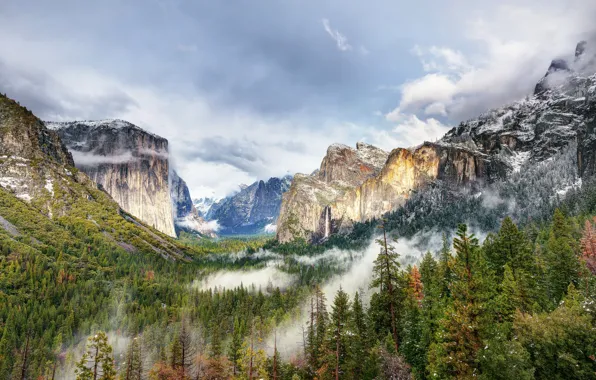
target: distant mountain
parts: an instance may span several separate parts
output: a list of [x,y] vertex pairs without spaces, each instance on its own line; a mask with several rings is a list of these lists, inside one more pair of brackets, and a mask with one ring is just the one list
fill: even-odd
[[[385,155],[375,148],[359,146],[355,149],[340,145],[330,146],[319,170],[310,175],[296,174],[291,187],[284,196],[278,223],[277,236],[281,243],[299,238],[318,242],[333,233],[351,230],[353,225],[391,214],[392,228],[417,231],[444,225],[455,225],[460,222],[491,226],[507,213],[522,221],[527,221],[550,212],[559,198],[596,172],[596,82],[595,48],[582,42],[577,47],[573,61],[557,60],[552,62],[544,78],[537,84],[534,94],[522,100],[488,112],[475,119],[464,122],[451,130],[438,142],[426,142],[413,148],[398,148]],[[370,152],[376,152],[374,161]]]
[[276,225],[281,203],[282,195],[289,187],[292,180],[291,175],[280,178],[270,178],[267,182],[260,180],[248,186],[242,186],[240,191],[211,205],[205,219],[212,221],[217,221],[220,227],[219,234],[225,235],[271,233],[275,232]]
[[216,223],[209,223],[200,215],[192,201],[189,190],[185,181],[173,170],[170,174],[170,189],[174,215],[174,221],[177,232],[181,231],[194,232],[204,236],[216,237]]
[[210,208],[221,199],[217,199],[219,198],[203,197],[205,198],[199,198],[195,199],[192,201],[198,213],[201,217],[206,217],[207,214]]

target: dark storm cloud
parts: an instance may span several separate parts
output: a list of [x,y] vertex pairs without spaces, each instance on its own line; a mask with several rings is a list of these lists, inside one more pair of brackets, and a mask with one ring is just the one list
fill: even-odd
[[259,152],[259,146],[256,142],[245,139],[229,139],[219,136],[205,138],[193,145],[187,148],[185,158],[192,160],[198,158],[205,162],[219,163],[229,165],[247,173],[254,174],[263,172],[264,165],[264,161]]

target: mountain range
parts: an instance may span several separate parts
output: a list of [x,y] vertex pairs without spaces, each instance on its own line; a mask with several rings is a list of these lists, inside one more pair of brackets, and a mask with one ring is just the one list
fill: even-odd
[[[176,237],[181,230],[213,237],[216,230],[222,235],[274,233],[281,243],[300,238],[315,242],[323,240],[335,233],[349,232],[355,224],[370,221],[398,211],[408,220],[415,221],[420,213],[413,204],[434,208],[450,208],[454,199],[459,199],[459,205],[476,203],[486,208],[515,204],[511,212],[522,218],[531,218],[568,190],[577,187],[594,173],[596,165],[594,128],[596,80],[594,74],[594,56],[591,47],[582,41],[577,45],[574,61],[553,60],[544,77],[538,82],[532,95],[459,124],[436,142],[426,142],[416,147],[398,148],[388,152],[368,144],[358,143],[355,148],[340,144],[331,145],[317,170],[312,173],[258,181],[223,199],[205,198],[193,201],[187,185],[169,164],[168,140],[122,120],[47,122],[40,126],[30,111],[22,111],[29,119],[18,119],[12,116],[19,113],[6,106],[4,123],[10,126],[4,134],[4,163],[0,170],[0,184],[22,200],[37,202],[57,187],[54,181],[27,161],[41,154],[48,155],[58,163],[74,176],[69,167],[75,167],[107,194],[128,214],[169,236]],[[19,122],[28,125],[30,138],[22,140],[17,135]],[[49,202],[42,208],[47,215],[54,215],[57,211]]]
[[[461,123],[436,142],[427,142],[415,147],[395,149],[388,153],[360,143],[355,149],[342,145],[332,145],[323,159],[320,169],[311,175],[296,174],[290,188],[283,198],[278,224],[277,239],[283,243],[299,238],[318,242],[337,232],[349,231],[354,224],[369,221],[399,210],[404,225],[411,224],[422,215],[432,215],[438,209],[455,209],[466,204],[477,204],[475,213],[483,215],[479,208],[494,208],[500,205],[515,205],[508,210],[520,219],[537,217],[539,212],[571,189],[581,186],[581,181],[593,176],[596,165],[596,137],[594,133],[596,112],[596,83],[594,55],[584,41],[577,45],[574,61],[554,60],[532,94],[524,99],[486,113],[477,118]],[[430,228],[440,222],[440,218],[428,219],[420,228]],[[465,214],[469,219],[479,217]]]
[[[250,234],[271,233],[275,232],[277,219],[281,205],[282,195],[289,189],[293,177],[288,175],[281,178],[273,177],[266,181],[260,180],[248,186],[242,186],[239,192],[216,202],[212,202],[205,215],[206,220],[215,221],[219,224],[219,233],[225,235]],[[202,205],[207,203],[204,199]]]

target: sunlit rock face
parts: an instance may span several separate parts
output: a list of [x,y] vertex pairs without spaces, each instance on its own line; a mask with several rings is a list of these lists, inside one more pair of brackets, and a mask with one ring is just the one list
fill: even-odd
[[[382,166],[372,171],[373,175],[362,176],[350,184],[334,182],[328,183],[312,176],[298,175],[295,179],[283,202],[278,231],[278,239],[283,242],[297,237],[305,239],[321,239],[327,237],[332,232],[350,227],[353,222],[363,222],[382,215],[402,205],[413,192],[438,179],[457,186],[470,186],[476,183],[493,180],[504,177],[508,167],[504,161],[491,159],[487,156],[467,149],[432,143],[426,143],[421,146],[413,149],[398,148],[391,152]],[[349,168],[341,167],[352,163],[348,161],[335,160],[333,172],[349,172]],[[322,167],[330,162],[326,157],[323,161]]]
[[535,92],[524,99],[487,112],[476,118],[460,123],[436,143],[426,142],[420,146],[407,149],[399,148],[392,151],[384,161],[380,153],[372,165],[360,165],[358,151],[341,145],[331,145],[319,170],[311,175],[297,175],[283,201],[278,224],[277,237],[283,243],[297,238],[318,241],[337,231],[348,230],[354,222],[362,222],[379,217],[402,206],[415,193],[422,194],[433,184],[478,195],[490,184],[503,183],[525,171],[549,165],[549,161],[570,149],[577,150],[576,166],[569,175],[561,175],[551,192],[556,194],[558,188],[569,188],[596,173],[596,53],[595,44],[582,42],[576,47],[574,60],[568,61],[555,60],[537,86]]
[[103,187],[122,208],[147,224],[168,235],[175,236],[174,217],[170,195],[169,182],[168,140],[145,131],[130,123],[120,120],[104,120],[102,121],[82,121],[62,123],[45,123],[49,128],[55,130],[72,154],[76,167],[83,171],[94,181]]
[[356,149],[340,144],[334,144],[329,147],[319,169],[311,175],[297,174],[293,179],[289,190],[284,194],[277,226],[277,238],[283,242],[299,238],[310,240],[316,237],[323,238],[329,235],[333,230],[334,209],[325,209],[348,191],[357,187],[367,180],[373,178],[379,174],[387,160],[388,153],[369,144],[358,143]]

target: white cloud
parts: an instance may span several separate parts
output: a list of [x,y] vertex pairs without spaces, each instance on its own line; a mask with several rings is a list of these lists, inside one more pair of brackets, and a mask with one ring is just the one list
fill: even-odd
[[[352,46],[348,42],[347,37],[342,34],[337,30],[331,29],[330,23],[328,19],[325,18],[321,20],[325,30],[331,38],[335,40],[338,50],[345,51],[352,50]],[[360,51],[364,54],[368,54],[368,50],[365,49]]]
[[401,138],[400,142],[406,146],[414,146],[424,142],[425,141],[434,141],[443,136],[450,128],[450,127],[433,118],[422,120],[415,115],[404,115],[403,117],[395,127],[393,131]]
[[122,154],[111,156],[98,155],[93,153],[86,153],[75,151],[71,151],[76,166],[94,166],[102,164],[118,164],[128,162],[134,159],[131,152],[126,152]]
[[[451,78],[444,74],[432,73],[426,75],[421,78],[405,83],[402,87],[401,91],[402,95],[398,110],[397,108],[398,113],[410,110],[415,110],[419,107],[434,103],[445,103],[450,101],[457,92],[457,86]],[[387,120],[394,121],[395,115],[395,110],[387,115]]]
[[466,53],[448,46],[433,46],[426,48],[416,45],[410,52],[419,58],[423,70],[427,73],[402,85],[399,105],[385,116],[389,121],[404,113],[409,113],[444,116],[455,122],[472,117],[486,110],[520,98],[531,92],[535,84],[545,72],[551,59],[574,53],[575,44],[586,34],[577,25],[590,25],[589,20],[596,7],[580,1],[572,1],[573,4],[543,3],[540,7],[519,5],[501,5],[484,15],[480,14],[473,18],[464,27],[464,37],[471,48]]

